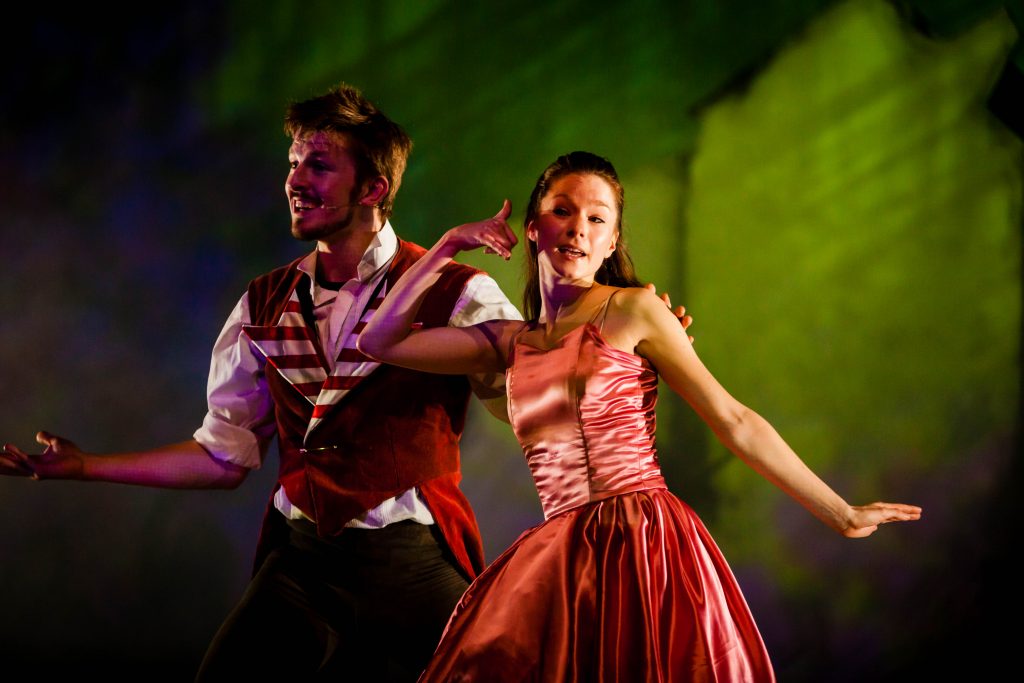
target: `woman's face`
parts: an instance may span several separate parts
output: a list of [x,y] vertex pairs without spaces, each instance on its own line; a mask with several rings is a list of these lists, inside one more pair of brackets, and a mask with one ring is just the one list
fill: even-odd
[[538,266],[542,272],[551,272],[560,277],[576,281],[591,281],[605,259],[614,252],[618,235],[619,216],[614,193],[607,181],[597,175],[573,173],[556,179],[540,203],[536,218],[527,225],[526,235],[537,247]]

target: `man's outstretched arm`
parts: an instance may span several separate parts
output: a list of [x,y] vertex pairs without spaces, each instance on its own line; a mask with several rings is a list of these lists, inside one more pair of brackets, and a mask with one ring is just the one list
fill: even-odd
[[61,479],[110,482],[169,488],[194,489],[235,488],[244,480],[249,470],[244,467],[215,458],[194,439],[184,441],[142,451],[105,454],[86,453],[67,439],[42,431],[36,434],[36,441],[47,447],[40,453],[28,453],[11,444],[5,444],[0,452],[0,474],[30,477],[34,479]]

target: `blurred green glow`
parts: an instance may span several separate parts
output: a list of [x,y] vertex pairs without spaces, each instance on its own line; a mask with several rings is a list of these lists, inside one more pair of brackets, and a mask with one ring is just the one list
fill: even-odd
[[[1018,413],[1020,302],[1021,146],[984,108],[984,100],[1016,37],[1011,23],[1000,13],[952,41],[932,42],[901,23],[891,6],[881,1],[842,3],[816,20],[800,39],[781,52],[745,92],[722,100],[706,110],[692,171],[692,197],[687,215],[689,304],[700,313],[703,359],[739,399],[763,413],[813,468],[853,501],[915,499],[952,472],[966,479],[971,469],[990,468],[990,482],[1006,461],[979,461],[974,454],[1008,438]],[[782,542],[777,525],[761,525],[759,547],[750,547],[749,515],[771,519],[781,497],[739,465],[722,469],[716,486],[748,507],[743,515],[723,516],[717,531],[737,561],[773,562],[773,572],[791,577],[794,590],[809,577],[791,554],[764,552]],[[952,500],[979,492],[951,490]]]

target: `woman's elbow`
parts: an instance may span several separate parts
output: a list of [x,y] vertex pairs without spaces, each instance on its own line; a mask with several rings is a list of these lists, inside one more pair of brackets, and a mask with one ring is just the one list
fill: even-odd
[[726,445],[733,446],[744,443],[758,427],[758,415],[752,410],[740,404],[738,404],[726,411],[718,417],[715,431]]
[[385,359],[381,358],[385,353],[385,345],[381,344],[379,340],[372,335],[368,335],[365,333],[360,334],[356,341],[356,346],[359,352],[375,360],[381,361]]

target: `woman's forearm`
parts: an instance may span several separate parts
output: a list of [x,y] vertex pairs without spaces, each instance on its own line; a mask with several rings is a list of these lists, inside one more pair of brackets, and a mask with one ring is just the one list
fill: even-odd
[[753,469],[801,504],[824,523],[843,534],[851,525],[851,506],[813,472],[782,438],[769,422],[752,410],[745,408],[734,423],[719,435],[724,444]]
[[388,361],[388,351],[408,336],[419,308],[426,294],[437,281],[444,267],[450,262],[458,250],[449,245],[446,234],[406,271],[386,297],[358,338],[358,348],[364,353],[384,362]]
[[410,267],[388,293],[357,341],[357,347],[365,354],[379,361],[417,370],[446,374],[467,374],[502,371],[506,362],[500,350],[506,347],[500,339],[508,330],[496,320],[464,328],[443,327],[415,330],[411,328],[424,297],[457,253],[482,247],[507,259],[516,239],[506,221],[511,205],[506,201],[501,211],[490,219],[461,225],[448,230],[437,243]]

